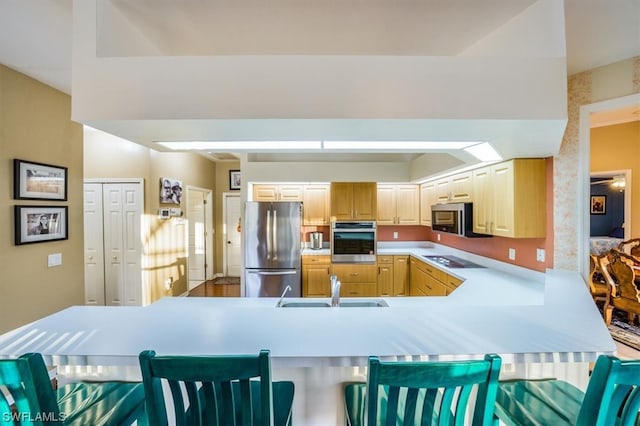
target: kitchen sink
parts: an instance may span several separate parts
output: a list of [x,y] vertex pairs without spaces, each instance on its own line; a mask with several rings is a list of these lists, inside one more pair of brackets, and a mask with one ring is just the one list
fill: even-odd
[[301,308],[322,307],[330,307],[330,304],[325,302],[285,302],[283,303],[282,303],[281,307],[286,308]]
[[[388,304],[384,300],[378,299],[373,300],[354,300],[344,301],[344,300],[339,303],[339,307],[349,308],[350,307],[388,307]],[[306,308],[331,307],[330,303],[326,302],[314,301],[293,301],[291,302],[283,302],[281,307],[286,308]]]
[[362,301],[341,301],[339,304],[340,307],[388,307],[388,304],[383,300],[364,300]]

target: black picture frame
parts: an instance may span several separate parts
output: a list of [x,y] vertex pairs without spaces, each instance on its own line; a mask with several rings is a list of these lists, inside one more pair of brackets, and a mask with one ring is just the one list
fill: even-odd
[[48,206],[14,205],[15,241],[15,245],[21,245],[45,242],[64,240],[68,239],[68,206]]
[[29,161],[18,159],[14,159],[14,199],[29,200],[67,201],[68,173],[67,167]]
[[591,196],[590,209],[590,213],[593,215],[602,215],[606,214],[606,195],[599,195],[595,196]]
[[241,188],[241,174],[240,170],[230,170],[229,173],[229,186],[230,190],[240,190]]

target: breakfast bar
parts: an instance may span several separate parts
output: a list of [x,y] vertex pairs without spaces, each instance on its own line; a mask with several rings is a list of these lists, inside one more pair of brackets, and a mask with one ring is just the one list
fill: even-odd
[[[27,352],[41,352],[47,362],[58,366],[61,380],[79,378],[84,374],[96,379],[116,377],[138,379],[138,354],[145,349],[153,349],[159,354],[182,354],[186,355],[258,353],[261,348],[271,350],[274,380],[286,379],[295,381],[294,423],[307,425],[340,424],[342,419],[341,385],[345,381],[365,380],[368,355],[376,355],[384,359],[423,360],[447,360],[480,358],[487,353],[498,353],[503,359],[502,377],[557,377],[566,379],[584,388],[588,379],[588,364],[602,354],[614,354],[616,348],[580,276],[576,273],[553,270],[526,278],[491,267],[479,269],[465,269],[457,272],[465,282],[448,297],[405,297],[373,298],[386,302],[384,307],[276,307],[278,298],[165,298],[147,307],[102,307],[74,306],[0,336],[0,357],[14,357]],[[407,249],[412,256],[422,256],[434,249]],[[323,299],[295,299],[307,303]]]

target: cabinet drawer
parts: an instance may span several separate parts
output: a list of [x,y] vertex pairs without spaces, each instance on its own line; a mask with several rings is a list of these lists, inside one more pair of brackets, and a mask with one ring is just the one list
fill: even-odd
[[338,276],[338,279],[343,283],[368,283],[377,281],[377,266],[374,264],[332,264],[332,273]]
[[373,297],[377,296],[377,286],[376,282],[370,282],[366,283],[342,283],[340,293],[341,297]]
[[379,263],[386,264],[393,263],[394,259],[394,257],[390,255],[380,255],[378,256],[377,257],[377,262]]
[[303,265],[307,265],[330,264],[330,256],[322,255],[304,255],[306,256],[302,256],[302,263]]
[[444,271],[436,267],[421,261],[412,258],[411,261],[412,265],[413,265],[423,272],[430,275],[436,279],[441,282],[447,282],[447,278],[448,274]]
[[463,281],[463,280],[451,275],[448,275],[448,278],[447,283],[452,289],[456,289]]

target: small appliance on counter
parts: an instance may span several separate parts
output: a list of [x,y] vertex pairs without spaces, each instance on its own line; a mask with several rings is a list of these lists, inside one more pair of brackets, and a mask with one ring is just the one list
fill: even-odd
[[310,233],[310,245],[311,249],[318,250],[323,248],[323,233],[319,232],[314,232]]

